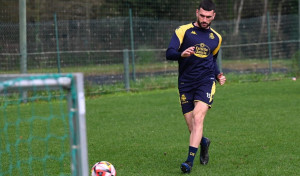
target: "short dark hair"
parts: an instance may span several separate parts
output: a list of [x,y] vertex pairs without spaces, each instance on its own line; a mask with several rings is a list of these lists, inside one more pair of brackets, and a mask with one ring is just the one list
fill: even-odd
[[207,11],[209,11],[214,10],[215,12],[215,5],[213,1],[211,0],[203,0],[200,4],[198,9],[202,8],[203,9]]

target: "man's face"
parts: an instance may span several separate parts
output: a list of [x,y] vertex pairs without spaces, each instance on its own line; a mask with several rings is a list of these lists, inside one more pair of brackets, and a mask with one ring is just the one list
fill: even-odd
[[215,15],[214,10],[208,11],[205,10],[201,8],[196,10],[197,22],[198,26],[201,28],[208,29],[211,24],[211,23],[214,19]]

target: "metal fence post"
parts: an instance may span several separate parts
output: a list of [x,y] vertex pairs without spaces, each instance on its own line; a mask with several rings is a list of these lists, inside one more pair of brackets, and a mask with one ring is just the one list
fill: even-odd
[[27,32],[26,15],[26,0],[19,0],[19,21],[20,29],[19,27],[20,43],[20,56],[21,54],[20,63],[20,69],[21,73],[27,73]]
[[123,52],[123,57],[124,71],[124,75],[125,87],[126,91],[129,91],[130,89],[129,74],[129,53],[128,49],[124,49]]
[[[27,31],[26,12],[26,0],[19,0],[19,35],[20,51],[20,72],[23,74],[27,73]],[[22,100],[25,104],[27,101],[27,91],[23,91],[22,89]]]
[[136,79],[135,66],[135,59],[134,44],[134,38],[133,29],[132,14],[132,10],[130,7],[129,11],[130,23],[130,29],[131,43],[131,47],[132,63],[132,71],[133,81],[137,80]]
[[218,65],[220,72],[223,72],[222,67],[222,48],[220,48],[218,56]]
[[269,12],[267,12],[267,20],[268,36],[268,42],[269,58],[269,74],[272,74],[272,49],[271,38],[271,34],[270,23]]
[[60,67],[60,57],[59,42],[58,31],[57,16],[55,12],[54,14],[55,29],[56,41],[57,56],[57,61],[58,73],[59,73],[61,72]]

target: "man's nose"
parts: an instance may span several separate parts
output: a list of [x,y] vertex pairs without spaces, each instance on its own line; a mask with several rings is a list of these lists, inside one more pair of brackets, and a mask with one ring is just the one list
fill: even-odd
[[208,21],[208,18],[207,17],[203,17],[203,21],[206,22]]

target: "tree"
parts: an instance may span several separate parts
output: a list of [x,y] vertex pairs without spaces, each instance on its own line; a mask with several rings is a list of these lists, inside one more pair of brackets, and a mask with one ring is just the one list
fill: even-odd
[[282,13],[282,8],[283,4],[285,1],[286,0],[281,0],[278,4],[278,10],[277,15],[278,19],[277,17],[277,23],[276,28],[277,34],[280,30],[281,19]]
[[[233,34],[233,36],[237,36],[239,33],[239,26],[242,14],[243,7],[244,1],[245,0],[240,0],[239,6],[237,14],[237,17],[235,21],[235,26]],[[235,2],[235,7],[237,7],[237,2],[239,1],[235,1],[236,3]]]
[[264,0],[264,6],[263,10],[264,8],[263,12],[261,24],[260,35],[260,39],[261,37],[265,33],[266,25],[266,21],[268,10],[268,0]]

